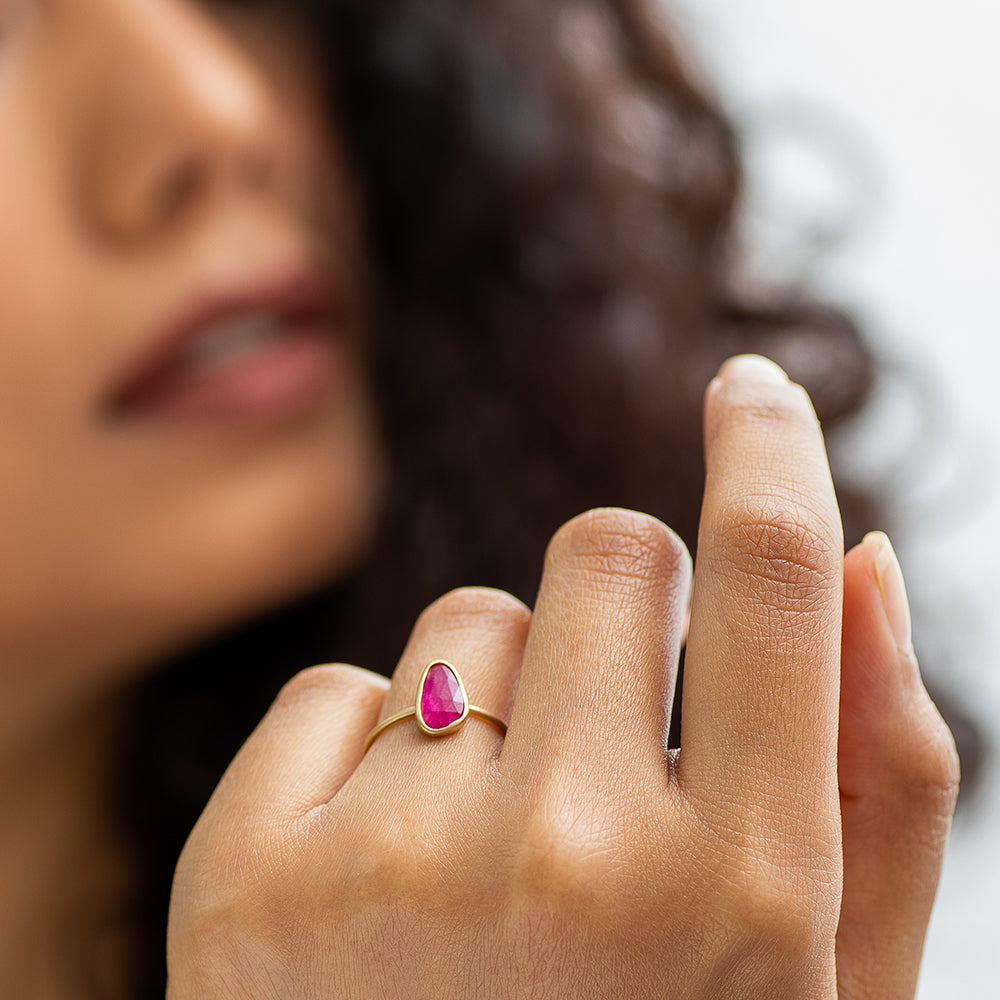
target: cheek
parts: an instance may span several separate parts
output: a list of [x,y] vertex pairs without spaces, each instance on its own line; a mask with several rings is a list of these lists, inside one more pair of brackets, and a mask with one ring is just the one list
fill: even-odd
[[[72,455],[70,415],[78,398],[79,375],[73,373],[72,343],[64,333],[73,329],[74,296],[65,283],[65,255],[58,248],[66,245],[53,214],[53,198],[37,162],[30,155],[25,137],[12,128],[12,142],[5,142],[0,157],[0,379],[0,511],[7,581],[13,565],[19,575],[31,573],[30,542],[45,538],[53,526],[52,494],[61,464]],[[0,130],[11,123],[0,119]]]
[[76,534],[75,500],[88,492],[88,466],[81,417],[96,363],[92,347],[95,331],[85,329],[83,316],[108,314],[106,308],[95,313],[87,299],[79,244],[71,230],[72,220],[54,172],[59,160],[43,141],[42,129],[28,127],[35,110],[27,103],[13,107],[0,101],[0,133],[5,137],[0,152],[0,529],[5,571],[0,576],[0,608],[18,620],[18,612],[28,614],[40,589],[49,588],[57,554],[65,561]]
[[61,448],[66,442],[69,415],[81,407],[87,379],[92,377],[98,362],[87,348],[95,331],[81,331],[81,318],[88,315],[107,316],[107,308],[95,313],[88,299],[90,284],[85,269],[86,251],[76,231],[74,209],[67,199],[68,154],[57,145],[58,126],[37,101],[26,100],[26,94],[37,96],[30,76],[17,91],[0,80],[0,348],[0,434],[4,460],[47,461],[46,447]]

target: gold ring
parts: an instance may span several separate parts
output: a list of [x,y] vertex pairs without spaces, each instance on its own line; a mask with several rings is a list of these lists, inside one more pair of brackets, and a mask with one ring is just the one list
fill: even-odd
[[431,736],[441,736],[455,731],[462,726],[470,715],[489,723],[505,735],[507,730],[506,723],[499,717],[479,707],[470,704],[463,681],[453,665],[443,660],[434,660],[424,669],[417,687],[414,705],[392,715],[373,728],[366,737],[364,748],[365,754],[376,738],[388,728],[411,717],[415,717],[421,730]]

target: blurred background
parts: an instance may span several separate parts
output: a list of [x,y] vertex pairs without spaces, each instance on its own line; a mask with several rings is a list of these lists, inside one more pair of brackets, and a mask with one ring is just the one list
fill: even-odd
[[996,749],[1000,746],[1000,581],[1000,383],[1000,322],[996,310],[1000,225],[1000,62],[996,57],[1000,9],[994,0],[956,0],[947,6],[891,0],[840,0],[835,4],[804,4],[799,0],[670,0],[669,6],[740,127],[750,168],[746,224],[748,241],[760,248],[753,267],[759,276],[794,280],[804,274],[835,302],[846,305],[869,333],[890,368],[883,402],[847,447],[859,475],[876,475],[899,502],[900,519],[892,532],[911,588],[918,653],[935,668],[940,684],[963,693],[989,744],[979,783],[960,809],[927,948],[919,1000],[994,1000],[1000,993],[1000,780]]

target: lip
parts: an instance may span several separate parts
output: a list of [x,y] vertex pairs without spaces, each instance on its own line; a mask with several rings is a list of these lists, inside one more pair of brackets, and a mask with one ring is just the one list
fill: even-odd
[[[117,419],[143,418],[210,419],[271,418],[289,416],[309,407],[330,391],[336,367],[339,300],[330,280],[314,267],[300,263],[257,275],[243,277],[196,295],[143,339],[147,347],[125,366],[105,398],[107,412]],[[280,318],[282,341],[253,358],[240,359],[215,371],[184,376],[184,357],[197,340],[217,324],[262,311]]]

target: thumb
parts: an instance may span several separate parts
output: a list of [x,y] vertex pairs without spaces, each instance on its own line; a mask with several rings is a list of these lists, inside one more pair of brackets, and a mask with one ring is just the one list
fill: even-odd
[[837,942],[839,1000],[913,1000],[924,942],[958,790],[959,766],[952,736],[924,689],[911,643],[909,614],[902,574],[888,537],[873,531],[846,556],[839,750],[839,777],[843,832],[844,876],[843,899]]

